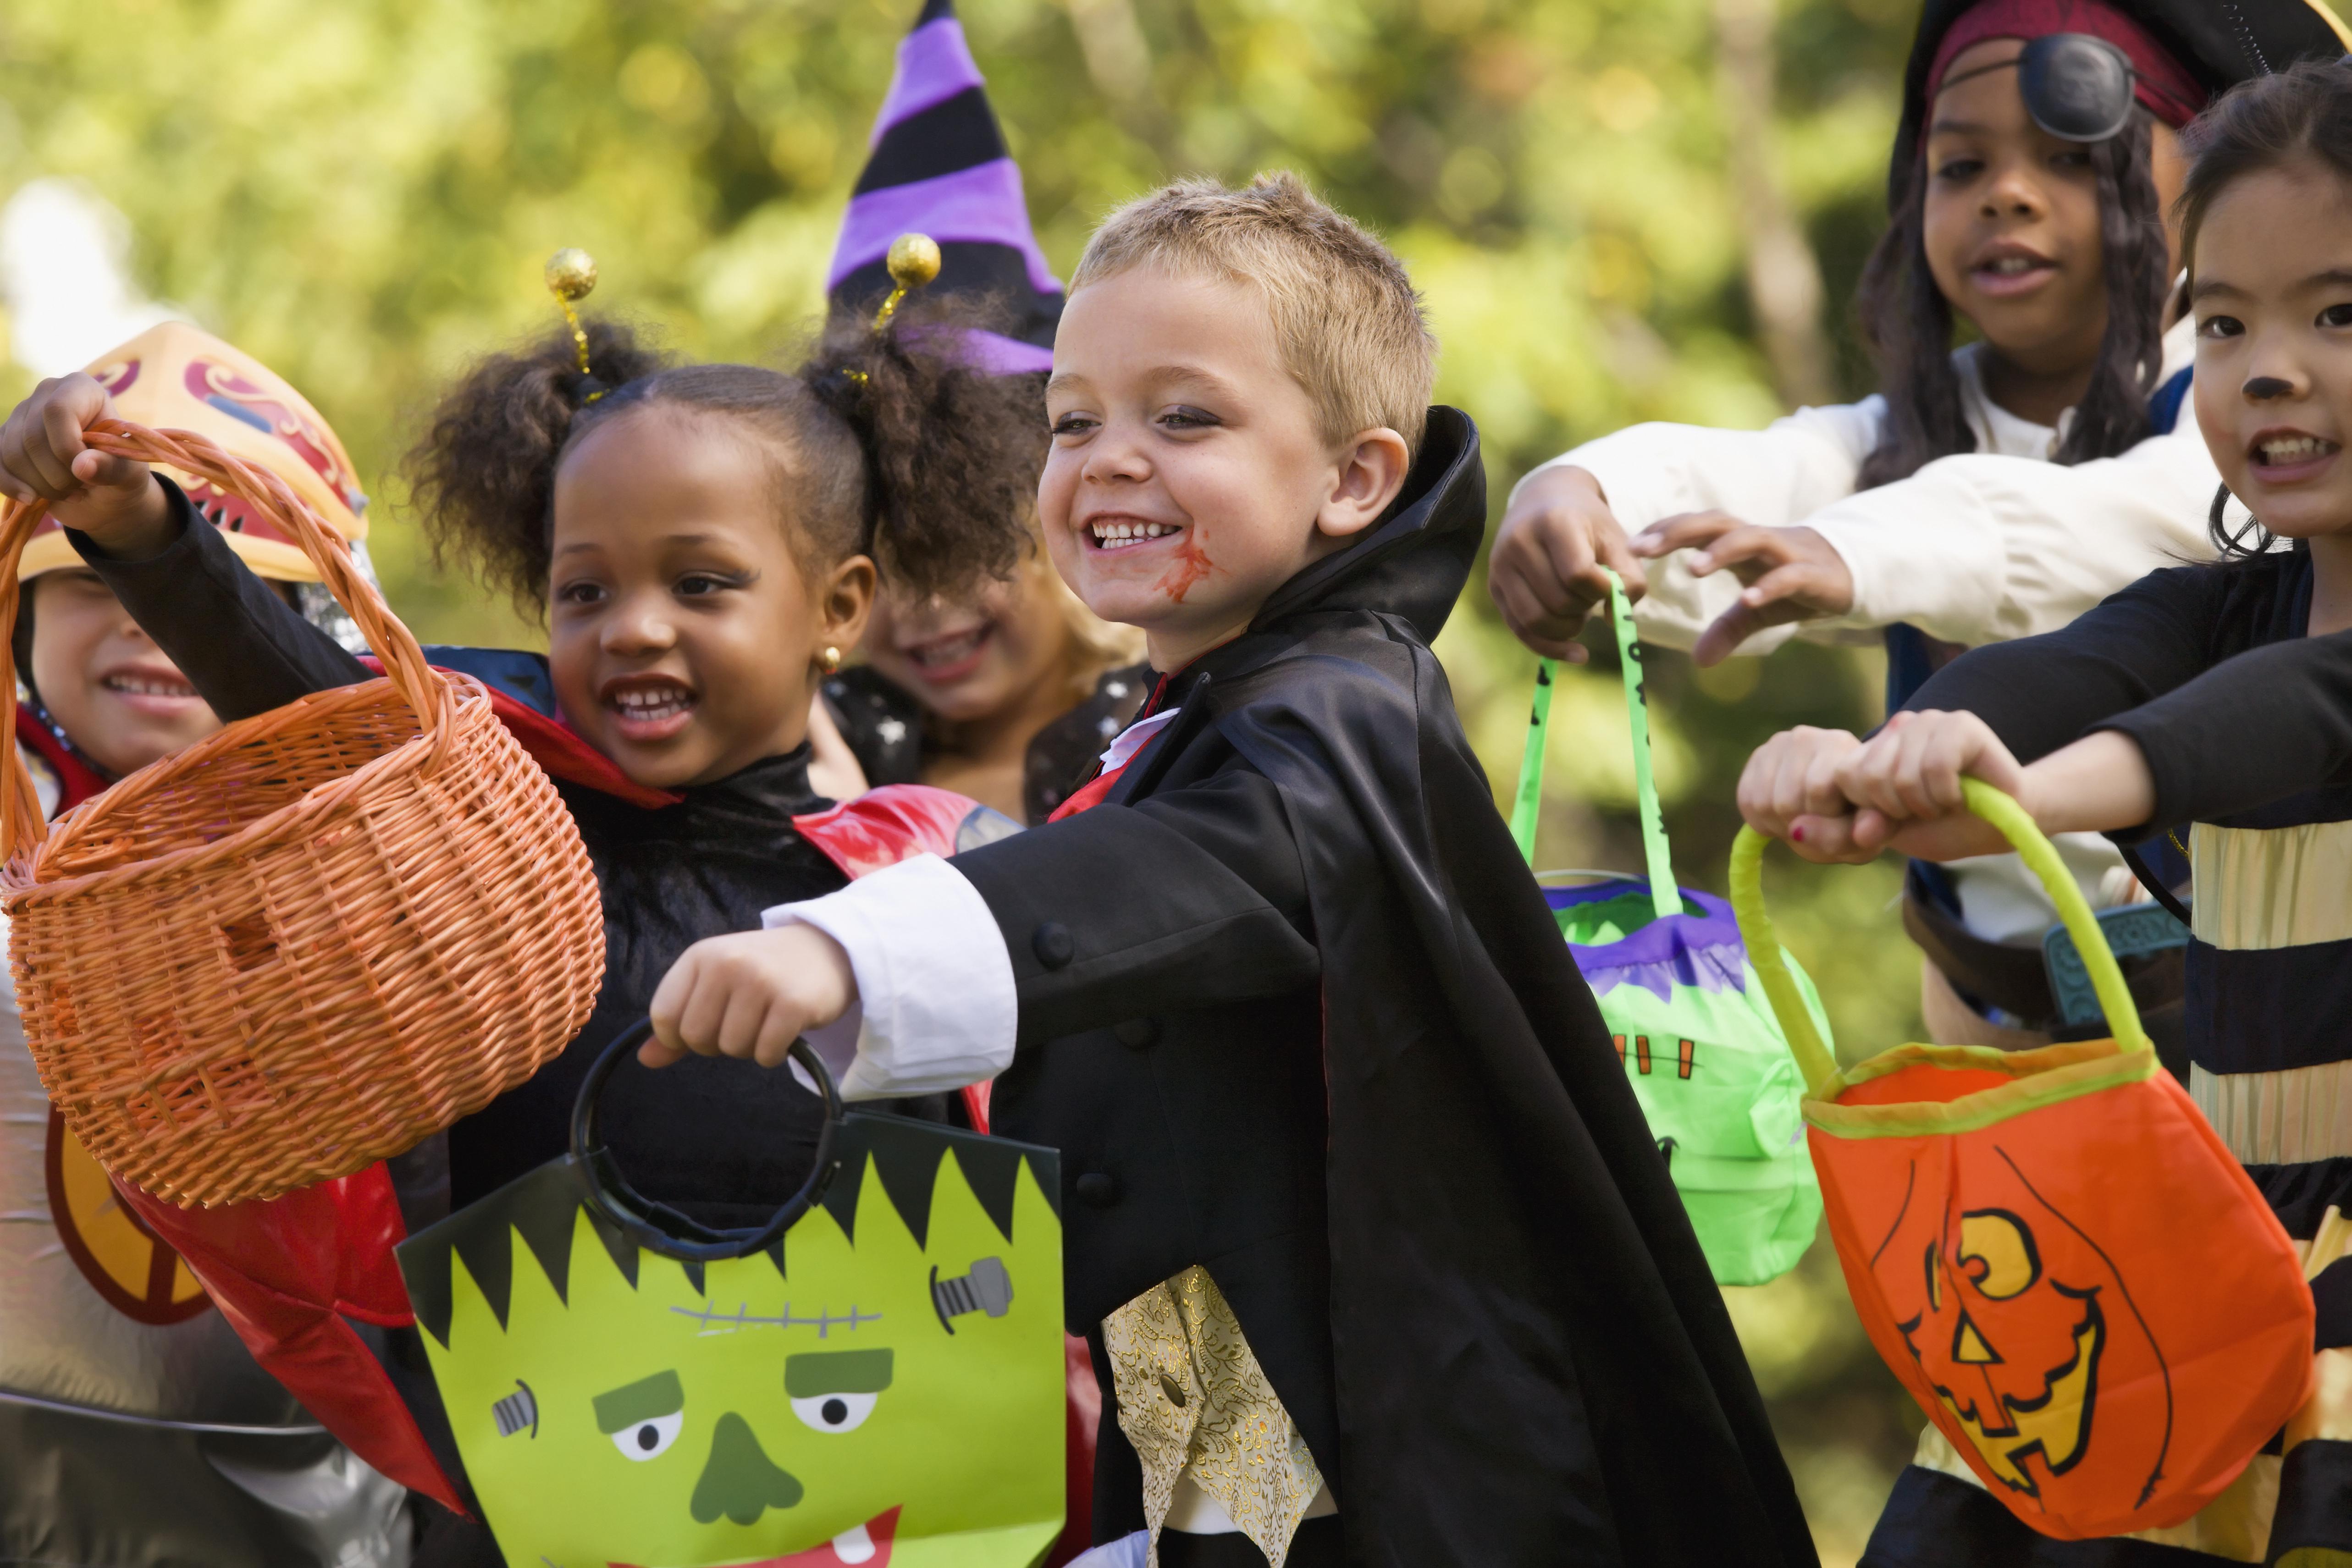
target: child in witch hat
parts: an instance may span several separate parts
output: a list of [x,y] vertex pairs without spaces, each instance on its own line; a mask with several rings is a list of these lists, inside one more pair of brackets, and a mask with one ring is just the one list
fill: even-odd
[[[924,596],[885,584],[861,648],[865,660],[825,683],[836,721],[871,784],[923,782],[958,790],[1027,823],[1042,822],[1067,795],[1102,745],[1131,719],[1150,687],[1139,635],[1098,619],[1066,589],[1034,540],[1008,577],[984,577]],[[1064,296],[1031,231],[1019,170],[1009,155],[960,24],[947,0],[932,0],[899,47],[897,70],[877,120],[873,151],[847,212],[827,282],[836,307],[870,310],[891,286],[883,257],[897,234],[918,229],[940,242],[941,269],[929,294],[982,302],[994,321],[964,335],[965,350],[993,373],[1034,383],[1039,407]],[[1042,462],[1046,443],[1041,412],[1033,453]]]
[[[0,1210],[19,1223],[0,1225],[0,1561],[69,1561],[94,1568],[142,1568],[161,1561],[400,1567],[411,1550],[404,1489],[353,1458],[257,1364],[183,1261],[124,1208],[106,1176],[49,1106],[23,1039],[11,984],[0,980]],[[77,553],[56,521],[44,521],[18,559],[16,739],[49,817],[81,805],[117,780],[218,730],[220,719]],[[363,548],[365,503],[340,441],[310,403],[267,367],[194,326],[174,321],[152,328],[87,367],[125,419],[200,432],[293,486],[354,549]],[[291,605],[332,607],[304,554],[244,506],[187,475],[171,476],[222,545]],[[333,632],[350,628],[339,612],[319,619]]]
[[[1958,648],[2057,628],[2148,569],[2210,553],[2202,525],[2216,474],[2184,408],[2193,345],[2164,224],[2182,169],[2174,134],[2216,91],[2301,58],[2335,58],[2347,45],[2332,12],[2310,0],[1927,0],[1911,51],[1889,177],[1890,223],[1864,271],[1859,309],[1882,368],[1881,394],[1853,405],[1804,409],[1759,432],[1643,424],[1587,444],[1536,469],[1515,491],[1494,546],[1489,588],[1512,627],[1538,652],[1579,658],[1570,640],[1607,594],[1602,563],[1624,574],[1644,637],[1713,659],[1769,650],[1791,634],[1885,637],[1891,710]],[[2018,1047],[2045,1043],[2062,1024],[2038,952],[2055,911],[2014,855],[1961,866],[1913,868],[1905,924],[1924,950],[1922,1007],[1935,1040]],[[2126,961],[2150,1031],[2178,1071],[2182,991],[2177,953]],[[2094,835],[2069,835],[2059,845],[2095,909],[2141,896],[2113,847]],[[1979,341],[1953,347],[1962,320]]]

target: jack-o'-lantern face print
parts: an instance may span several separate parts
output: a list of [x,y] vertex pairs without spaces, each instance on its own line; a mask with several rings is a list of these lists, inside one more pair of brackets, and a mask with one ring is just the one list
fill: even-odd
[[1912,1210],[1900,1219],[1874,1266],[1906,1346],[1940,1405],[1948,1435],[1970,1446],[1998,1484],[2047,1509],[2061,1506],[2055,1494],[2071,1486],[2126,1487],[2144,1497],[2161,1475],[2171,1422],[2099,1422],[2102,1393],[2112,1386],[2168,1384],[2168,1372],[2114,1266],[2097,1244],[2057,1212],[2003,1158],[1999,1179],[1971,1182],[1970,1197],[1985,1206],[1942,1212]]
[[[1927,1313],[1898,1325],[1942,1401],[2006,1485],[2031,1494],[2039,1489],[2025,1460],[2037,1453],[2050,1474],[2063,1474],[2082,1458],[2092,1417],[2105,1326],[2096,1288],[2077,1291],[2045,1279],[2032,1232],[2020,1217],[2001,1210],[1980,1210],[1961,1215],[1957,1247],[1948,1261],[1941,1246],[1930,1241],[1921,1258]],[[2046,1289],[2060,1300],[2027,1300],[2024,1310],[2000,1314],[1988,1307],[2019,1300]],[[1999,1322],[1990,1336],[1982,1320]]]

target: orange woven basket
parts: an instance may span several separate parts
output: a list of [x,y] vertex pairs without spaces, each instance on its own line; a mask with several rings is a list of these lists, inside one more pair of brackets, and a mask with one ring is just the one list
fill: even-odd
[[[268,1198],[406,1150],[527,1079],[585,1024],[603,975],[604,945],[599,892],[578,831],[548,779],[499,721],[479,682],[428,668],[418,643],[353,567],[341,542],[278,478],[195,435],[104,421],[84,434],[89,447],[198,475],[250,503],[300,543],[389,673],[246,719],[131,775],[47,827],[17,748],[0,745],[0,907],[10,918],[10,959],[26,1038],[47,1091],[79,1141],[114,1175],[184,1206]],[[0,679],[13,687],[17,557],[46,508],[13,503],[0,510]]]

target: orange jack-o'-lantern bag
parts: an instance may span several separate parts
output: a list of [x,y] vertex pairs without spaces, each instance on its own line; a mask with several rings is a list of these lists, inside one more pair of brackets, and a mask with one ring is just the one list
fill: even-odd
[[1897,1046],[1841,1072],[1816,1036],[1761,905],[1761,836],[1744,829],[1732,853],[1731,898],[1748,946],[1809,1086],[1802,1108],[1829,1225],[1856,1310],[1880,1354],[1994,1496],[2041,1534],[2090,1539],[2180,1522],[2221,1492],[2305,1399],[2313,1372],[2314,1301],[2289,1239],[2256,1189],[2150,1048],[2116,965],[2074,881],[2026,813],[2000,791],[1966,780],[1969,808],[2003,832],[2043,882],[2088,966],[2115,1037],[2011,1052],[1979,1047]]

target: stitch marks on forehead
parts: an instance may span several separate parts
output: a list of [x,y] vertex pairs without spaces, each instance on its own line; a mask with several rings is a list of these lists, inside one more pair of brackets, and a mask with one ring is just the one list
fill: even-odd
[[814,1317],[794,1315],[788,1301],[777,1316],[751,1315],[748,1303],[741,1303],[733,1314],[677,1306],[669,1307],[670,1312],[693,1319],[703,1324],[697,1337],[733,1333],[748,1328],[772,1327],[816,1327],[820,1340],[826,1339],[834,1328],[845,1328],[850,1331],[882,1320],[882,1312],[862,1312],[854,1303],[846,1315],[835,1315],[824,1309]]

